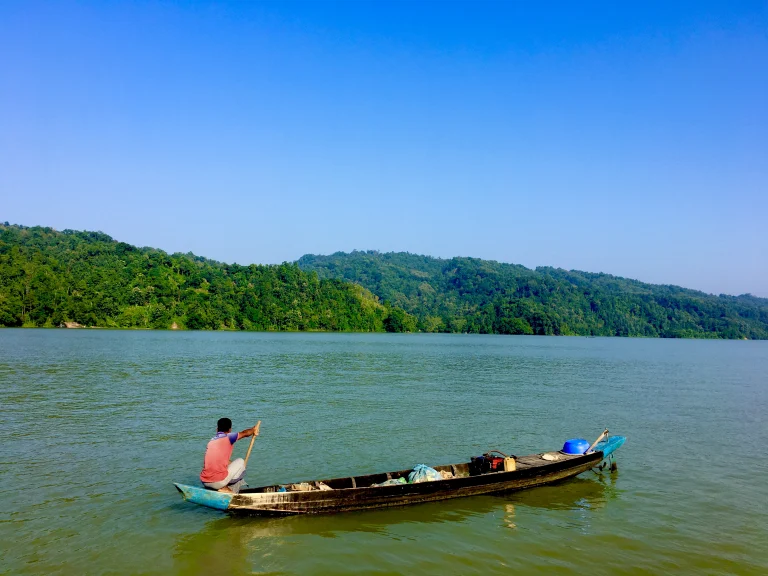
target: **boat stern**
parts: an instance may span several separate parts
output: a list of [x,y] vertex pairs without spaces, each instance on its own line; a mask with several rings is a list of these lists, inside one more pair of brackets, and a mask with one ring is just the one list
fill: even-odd
[[599,451],[603,452],[604,459],[610,455],[621,447],[626,441],[626,437],[622,436],[610,436],[610,437],[598,443],[596,447],[595,446],[595,451]]
[[184,500],[190,502],[200,505],[219,510],[227,510],[233,497],[232,493],[225,493],[207,489],[178,483],[173,483],[177,490],[181,493]]

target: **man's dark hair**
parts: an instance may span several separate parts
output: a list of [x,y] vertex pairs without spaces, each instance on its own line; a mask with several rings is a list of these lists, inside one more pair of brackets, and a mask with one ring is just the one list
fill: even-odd
[[227,432],[231,429],[232,425],[232,421],[228,418],[220,418],[217,423],[217,431],[222,432]]

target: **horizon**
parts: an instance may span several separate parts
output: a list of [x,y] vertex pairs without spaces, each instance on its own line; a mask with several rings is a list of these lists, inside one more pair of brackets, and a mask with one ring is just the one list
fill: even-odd
[[[145,246],[133,245],[139,249],[158,250],[170,255],[178,254],[189,255],[225,265],[231,265],[246,266],[253,265],[276,266],[282,264],[297,264],[300,259],[306,256],[315,256],[326,257],[341,254],[349,255],[356,252],[367,253],[374,253],[383,255],[392,254],[404,254],[444,261],[459,258],[473,259],[505,265],[522,266],[531,271],[535,271],[539,268],[551,268],[586,274],[599,274],[626,280],[635,281],[654,286],[667,286],[700,292],[712,296],[725,296],[734,297],[747,296],[768,299],[762,296],[750,293],[735,294],[706,292],[695,287],[671,284],[665,284],[650,282],[637,278],[622,276],[608,272],[573,269],[542,265],[534,268],[530,268],[518,263],[493,260],[467,255],[457,255],[445,257],[406,251],[383,251],[375,249],[353,249],[349,251],[337,251],[325,254],[313,253],[305,253],[293,260],[276,263],[223,261],[208,257],[203,254],[179,251],[171,252],[157,246]],[[59,230],[49,226],[28,226],[16,223],[2,222],[1,224],[7,226],[15,226],[27,229],[36,227],[43,228],[48,228],[56,232],[97,233],[107,235],[115,242],[125,242],[101,230],[83,230],[65,229]]]
[[132,245],[203,255],[215,261],[273,264],[376,245],[381,253],[406,252],[445,259],[462,256],[534,268],[543,266],[596,273],[718,294],[768,296],[768,242],[763,221],[768,209],[768,36],[768,4],[704,2],[527,6],[498,3],[261,2],[241,3],[6,3],[0,2],[0,124],[0,154],[6,161],[0,176],[0,219],[59,229],[101,230]]

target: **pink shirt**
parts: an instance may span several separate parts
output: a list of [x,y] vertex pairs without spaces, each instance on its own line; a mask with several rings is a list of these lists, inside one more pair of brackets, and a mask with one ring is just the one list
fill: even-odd
[[233,446],[239,434],[235,432],[228,434],[219,431],[216,436],[209,441],[204,458],[204,465],[200,477],[202,482],[218,482],[225,479],[228,474],[228,464],[233,450]]

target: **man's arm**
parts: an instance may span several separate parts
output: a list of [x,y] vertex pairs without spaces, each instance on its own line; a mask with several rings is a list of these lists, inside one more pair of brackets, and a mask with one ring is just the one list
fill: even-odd
[[238,433],[237,438],[237,440],[255,435],[258,435],[258,432],[256,426],[249,428]]

